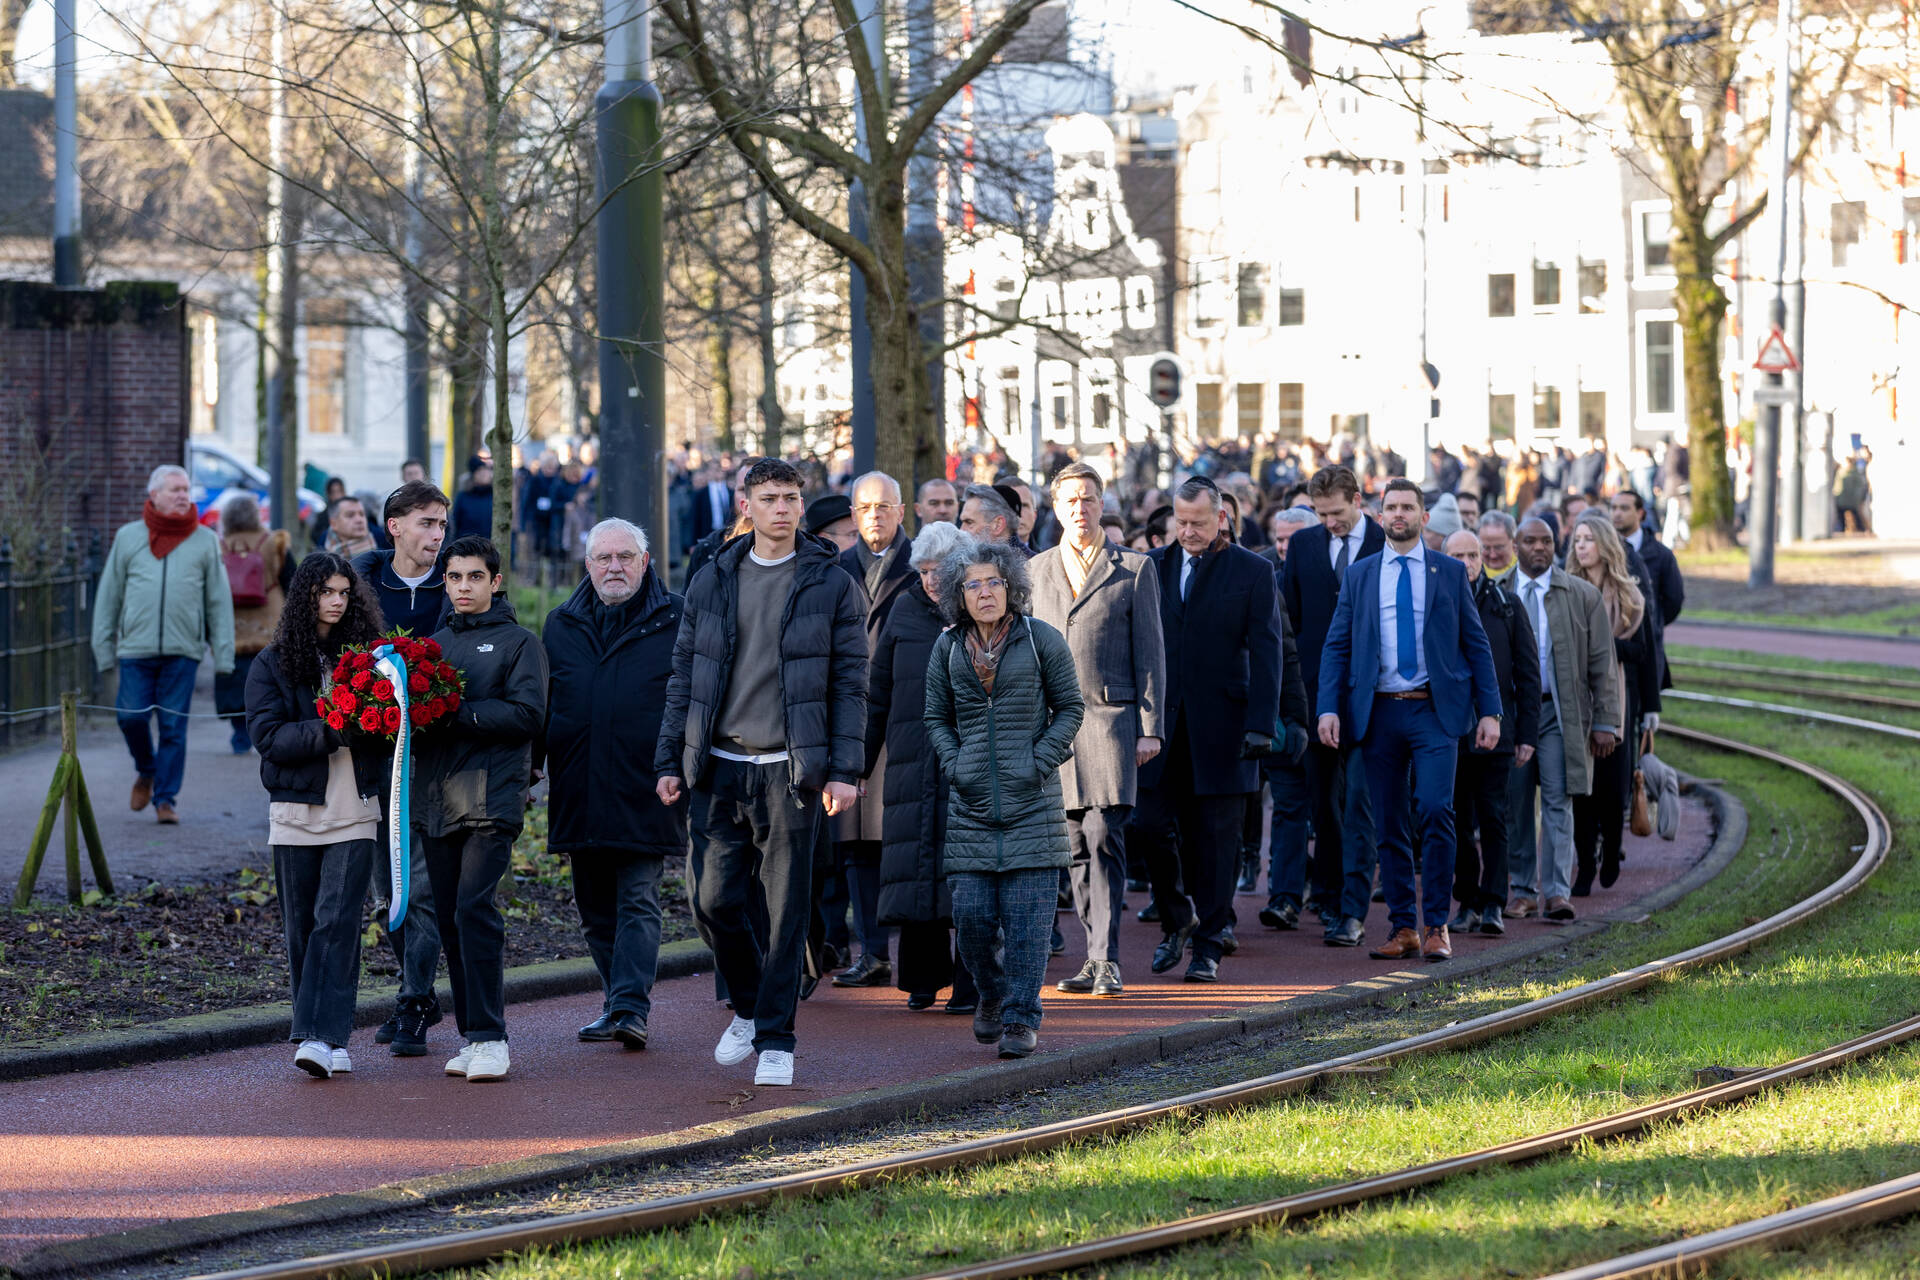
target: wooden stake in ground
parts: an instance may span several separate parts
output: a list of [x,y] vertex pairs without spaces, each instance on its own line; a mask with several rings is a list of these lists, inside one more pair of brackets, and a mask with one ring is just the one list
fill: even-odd
[[112,895],[114,890],[99,832],[77,754],[77,693],[70,692],[61,694],[61,751],[47,796],[35,829],[12,904],[16,910],[28,906],[52,833],[53,823],[65,804],[64,842],[68,902],[79,905],[83,897],[79,852],[83,834],[96,883],[103,894]]

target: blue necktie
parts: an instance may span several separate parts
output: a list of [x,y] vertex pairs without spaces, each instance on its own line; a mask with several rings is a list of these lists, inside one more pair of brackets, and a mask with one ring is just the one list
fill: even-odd
[[1412,681],[1418,673],[1418,657],[1411,574],[1410,556],[1400,555],[1396,559],[1400,572],[1396,590],[1396,609],[1398,656],[1398,670],[1403,679]]

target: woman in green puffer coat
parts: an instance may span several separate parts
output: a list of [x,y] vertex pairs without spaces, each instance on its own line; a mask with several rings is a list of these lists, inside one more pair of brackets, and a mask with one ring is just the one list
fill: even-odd
[[1085,711],[1073,660],[1063,636],[1028,613],[1030,593],[1025,557],[1005,544],[989,543],[958,551],[944,563],[940,576],[942,610],[953,625],[936,640],[928,664],[925,719],[928,737],[951,788],[943,861],[951,887],[952,914],[961,956],[980,989],[973,1034],[1005,1058],[1025,1057],[1034,1050],[1060,872],[1070,859],[1058,769],[1069,756]]

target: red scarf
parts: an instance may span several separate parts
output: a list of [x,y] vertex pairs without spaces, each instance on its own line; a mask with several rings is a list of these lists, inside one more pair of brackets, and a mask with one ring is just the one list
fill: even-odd
[[192,509],[177,518],[159,513],[149,498],[145,505],[143,516],[148,530],[149,548],[156,559],[163,559],[174,549],[189,538],[200,527],[196,512]]

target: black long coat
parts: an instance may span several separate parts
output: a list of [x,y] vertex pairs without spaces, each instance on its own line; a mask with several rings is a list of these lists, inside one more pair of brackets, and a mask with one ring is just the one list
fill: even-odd
[[[1537,746],[1542,699],[1537,641],[1525,608],[1506,582],[1497,582],[1480,575],[1470,586],[1491,651],[1503,708],[1500,743],[1489,754],[1512,755],[1518,745]],[[1469,737],[1463,745],[1470,751],[1479,752]]]
[[[1324,524],[1317,523],[1301,530],[1289,543],[1287,557],[1281,569],[1281,589],[1299,654],[1303,682],[1311,704],[1318,691],[1320,659],[1337,606],[1341,583],[1334,573],[1330,557],[1331,537]],[[1379,552],[1385,544],[1384,532],[1378,522],[1367,517],[1361,539],[1361,547],[1354,561]]]
[[640,591],[622,607],[601,605],[589,579],[548,615],[542,631],[550,677],[543,748],[550,780],[549,848],[556,853],[613,852],[659,857],[686,852],[686,807],[661,805],[655,791],[654,759],[683,601],[649,572]]
[[[865,567],[858,544],[840,553],[839,564],[861,587],[866,603],[865,626],[869,653],[873,651],[889,614],[910,581],[918,582],[918,575],[911,566],[911,541],[903,527],[896,536],[897,549],[874,594],[866,594]],[[857,800],[853,806],[830,820],[831,834],[835,841],[884,841],[881,789],[877,785],[886,773],[887,763],[884,755],[877,763],[870,756],[867,761],[870,794]]]
[[1141,786],[1191,786],[1195,795],[1230,795],[1256,791],[1260,784],[1258,760],[1240,756],[1246,734],[1271,738],[1279,712],[1283,640],[1279,616],[1280,604],[1271,563],[1233,543],[1207,553],[1196,568],[1187,602],[1178,595],[1185,551],[1176,543],[1152,551],[1161,587],[1161,618],[1166,665],[1165,722],[1176,735],[1184,716],[1193,767],[1191,779],[1179,780],[1166,777],[1165,751],[1141,770]]
[[948,786],[927,737],[924,719],[927,667],[934,643],[946,625],[916,575],[895,598],[886,623],[875,640],[869,682],[866,758],[870,772],[885,752],[885,767],[878,778],[869,777],[867,802],[884,804],[879,906],[880,923],[890,925],[951,920],[950,893],[941,858],[947,824]]

